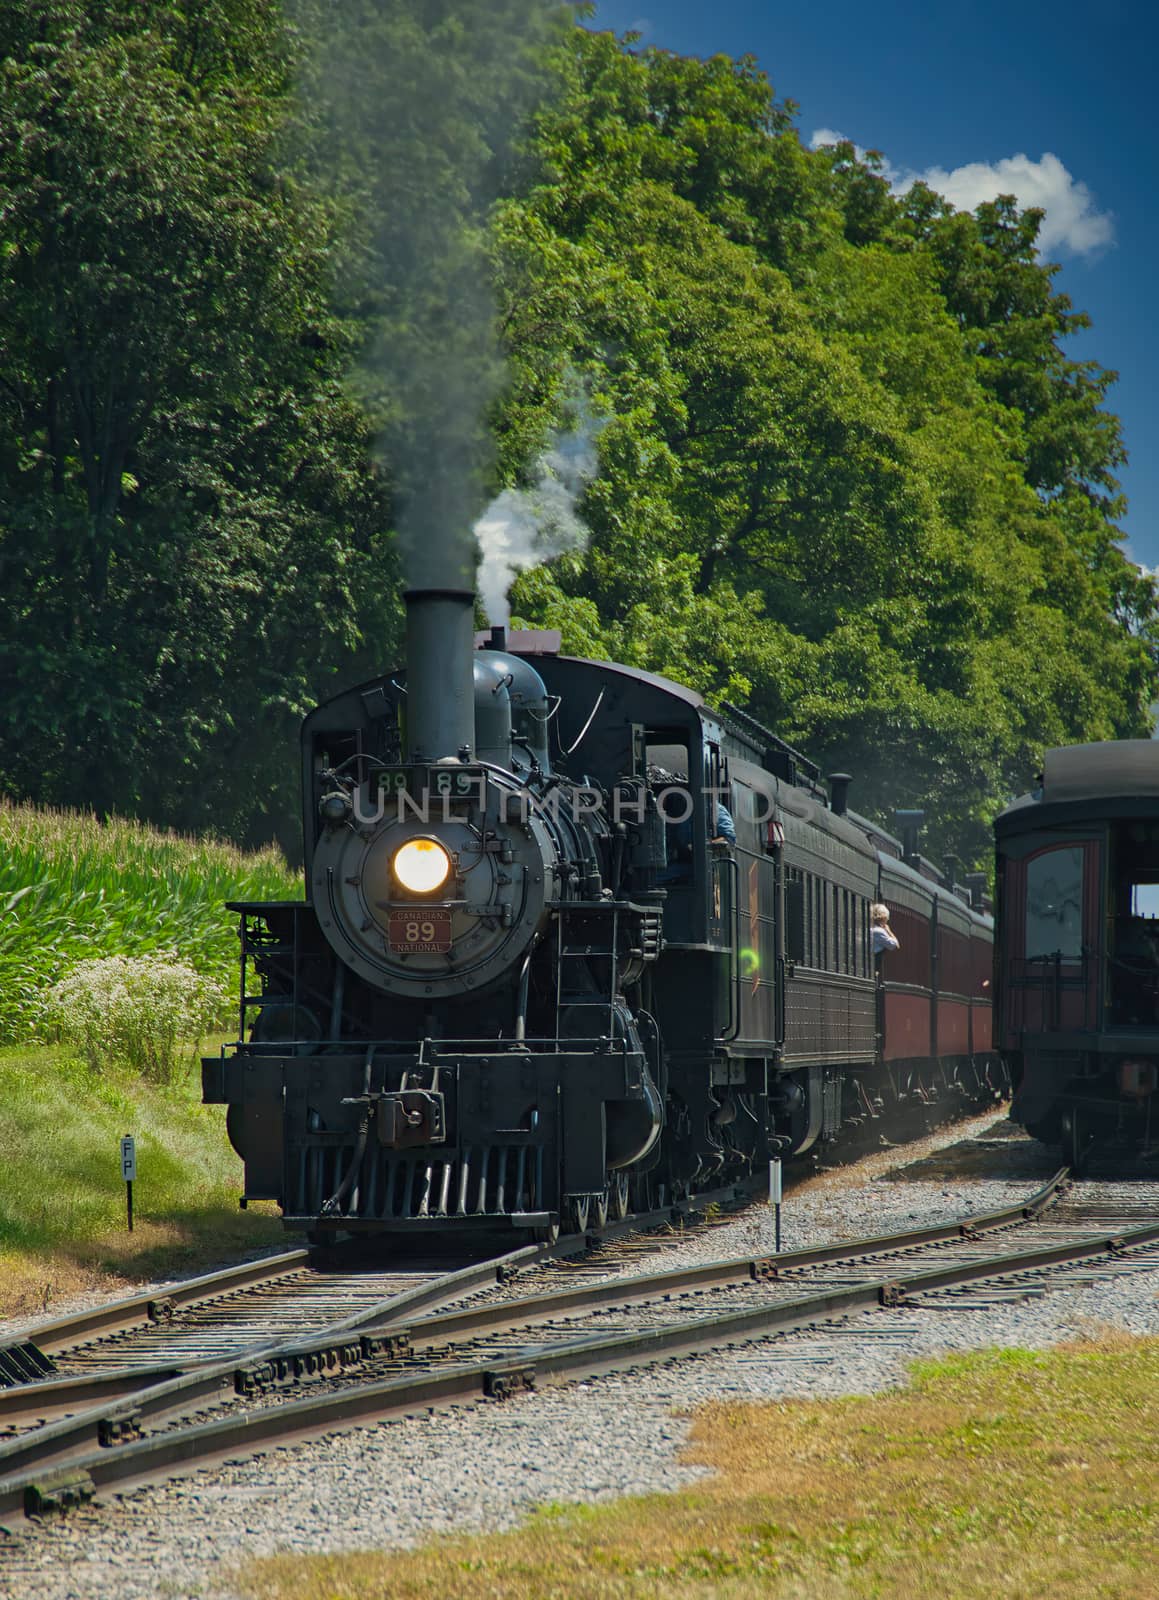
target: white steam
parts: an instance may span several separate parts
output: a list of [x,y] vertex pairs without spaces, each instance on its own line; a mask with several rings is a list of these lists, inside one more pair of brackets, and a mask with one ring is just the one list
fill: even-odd
[[568,552],[586,549],[590,531],[576,511],[578,501],[598,472],[597,438],[604,421],[593,416],[584,398],[572,401],[571,428],[554,436],[551,445],[535,463],[535,485],[526,489],[503,489],[473,525],[481,556],[477,582],[481,603],[491,624],[506,623],[510,613],[507,591],[516,573]]

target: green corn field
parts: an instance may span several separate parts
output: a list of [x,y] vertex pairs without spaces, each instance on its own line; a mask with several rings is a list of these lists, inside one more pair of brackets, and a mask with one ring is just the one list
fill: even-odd
[[[238,980],[237,917],[224,908],[229,899],[299,899],[302,885],[275,847],[248,854],[228,844],[162,833],[134,822],[13,804],[0,798],[0,1043],[22,1042],[44,1036],[44,994],[80,961],[103,956],[172,952],[200,972],[218,979],[236,999]],[[220,1021],[226,1027],[235,1012]]]

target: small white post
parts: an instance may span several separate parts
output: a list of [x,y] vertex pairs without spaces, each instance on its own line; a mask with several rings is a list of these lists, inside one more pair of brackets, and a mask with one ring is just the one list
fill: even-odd
[[133,1232],[133,1183],[136,1178],[136,1158],[134,1137],[127,1133],[120,1142],[121,1175],[126,1184],[127,1212],[128,1232]]
[[769,1163],[769,1202],[774,1207],[775,1229],[775,1253],[779,1254],[781,1249],[782,1164],[780,1158],[772,1158]]

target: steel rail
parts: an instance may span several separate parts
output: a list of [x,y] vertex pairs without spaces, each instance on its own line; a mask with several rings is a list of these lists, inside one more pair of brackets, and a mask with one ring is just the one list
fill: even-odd
[[[69,1348],[139,1326],[166,1321],[177,1310],[212,1301],[240,1290],[273,1282],[311,1265],[317,1258],[316,1253],[303,1247],[183,1280],[30,1326],[21,1338],[0,1346],[0,1356],[11,1352],[19,1365],[21,1352],[33,1352],[27,1370],[9,1375],[12,1387],[41,1379],[52,1367],[36,1361],[36,1354],[51,1356]],[[505,1260],[524,1252],[539,1259],[562,1257],[585,1250],[592,1239],[614,1240],[627,1234],[677,1221],[719,1204],[747,1197],[760,1189],[763,1179],[737,1180],[708,1194],[693,1196],[575,1235],[564,1235],[552,1245],[527,1245],[502,1253]],[[4,1397],[4,1373],[0,1370],[0,1407]]]
[[[276,1369],[297,1379],[334,1375],[365,1357],[358,1336],[403,1323],[425,1310],[513,1276],[524,1267],[580,1254],[595,1240],[603,1242],[681,1221],[705,1209],[749,1197],[761,1179],[727,1186],[612,1223],[593,1233],[564,1236],[553,1244],[530,1244],[444,1275],[341,1318],[307,1340],[297,1336],[262,1342],[202,1361],[156,1362],[74,1377],[45,1377],[0,1390],[0,1426],[44,1425],[14,1439],[0,1441],[0,1475],[32,1460],[59,1461],[87,1444],[110,1445],[134,1436],[146,1418],[170,1417],[235,1392],[242,1375]],[[245,1286],[244,1269],[234,1268],[179,1284],[181,1304],[196,1304],[207,1285]],[[150,1298],[141,1295],[104,1309],[117,1314]],[[308,1251],[270,1259],[301,1265]],[[375,1356],[403,1341],[375,1339]]]
[[11,1429],[49,1421],[60,1416],[75,1414],[79,1409],[92,1405],[105,1405],[179,1376],[188,1369],[188,1364],[157,1363],[126,1366],[97,1374],[68,1377],[51,1377],[0,1390],[0,1428]]
[[99,1336],[106,1336],[144,1323],[158,1321],[176,1309],[286,1276],[309,1264],[310,1252],[305,1249],[296,1249],[164,1286],[38,1325],[28,1330],[23,1343],[31,1343],[47,1355]]
[[1046,1266],[1127,1252],[1159,1243],[1159,1225],[996,1257],[827,1289],[786,1302],[679,1321],[659,1328],[580,1338],[564,1344],[529,1349],[515,1359],[468,1362],[439,1372],[392,1378],[212,1421],[190,1430],[160,1434],[71,1460],[56,1472],[17,1476],[0,1482],[0,1516],[21,1510],[30,1516],[88,1499],[101,1487],[126,1488],[189,1469],[346,1426],[460,1400],[502,1398],[543,1381],[562,1381],[631,1367],[844,1318],[869,1307],[905,1304],[905,1294],[983,1279],[1000,1280]]
[[[194,1364],[173,1374],[173,1367],[135,1369],[145,1386],[133,1385],[134,1368],[110,1375],[114,1385],[130,1384],[130,1399],[110,1407],[101,1403],[0,1443],[0,1474],[7,1474],[35,1461],[56,1462],[91,1444],[107,1447],[137,1435],[144,1419],[177,1415],[235,1391],[235,1375],[240,1367],[272,1361],[302,1342],[297,1338],[267,1342],[217,1360]],[[363,1325],[398,1315],[413,1315],[499,1281],[504,1274],[542,1257],[542,1247],[529,1245],[495,1258],[452,1271],[343,1318],[329,1327],[323,1345],[333,1355],[304,1354],[298,1375],[314,1377],[340,1369],[344,1354],[349,1361],[360,1348],[356,1331]],[[15,1392],[26,1414],[38,1399],[58,1408],[62,1383],[32,1383]]]
[[[249,1353],[249,1359],[216,1362],[170,1378],[153,1370],[112,1375],[126,1383],[143,1376],[153,1380],[147,1390],[118,1406],[101,1405],[0,1445],[0,1469],[12,1484],[15,1474],[70,1460],[95,1444],[111,1449],[137,1437],[143,1420],[177,1415],[237,1394],[248,1395],[289,1378],[337,1376],[371,1357],[408,1355],[443,1340],[498,1327],[523,1327],[558,1318],[561,1313],[616,1303],[631,1304],[685,1290],[776,1276],[794,1267],[875,1254],[894,1254],[919,1245],[969,1237],[1036,1217],[1063,1186],[1065,1170],[1020,1205],[942,1225],[797,1252],[779,1258],[749,1257],[632,1278],[620,1277],[598,1284],[405,1322],[399,1313],[423,1311],[439,1295],[446,1300],[448,1283],[421,1286],[395,1298],[385,1316],[367,1308],[345,1322],[347,1338],[290,1342]],[[543,1252],[531,1247],[502,1259],[452,1275],[456,1293],[500,1278],[502,1268]],[[49,1399],[50,1385],[37,1384],[24,1391],[29,1403]],[[773,1311],[767,1306],[755,1314],[767,1318]],[[989,1261],[984,1269],[992,1274],[996,1265]]]
[[[735,1282],[737,1277],[775,1277],[791,1270],[846,1258],[852,1254],[880,1254],[1009,1226],[1034,1217],[1051,1204],[1068,1180],[1069,1170],[1064,1167],[1022,1204],[936,1226],[766,1256],[716,1262],[634,1280],[644,1297],[663,1279],[671,1288],[703,1288]],[[74,1378],[53,1378],[0,1390],[0,1426],[15,1426],[75,1412],[80,1405],[102,1405],[188,1374],[208,1362],[147,1363]],[[275,1348],[258,1346],[250,1357],[241,1349],[216,1366],[236,1365],[276,1355],[319,1356],[323,1371],[336,1365],[344,1333],[379,1331],[401,1323],[424,1303],[423,1290],[406,1292],[392,1298],[386,1316],[380,1320],[372,1309],[356,1318],[345,1318],[308,1341],[287,1340]],[[613,1224],[593,1235],[569,1235],[553,1246],[524,1246],[529,1259],[560,1259],[579,1252],[594,1237],[610,1240],[687,1216],[690,1211],[720,1202],[720,1198],[741,1198],[735,1185],[695,1202],[690,1200]],[[478,1307],[440,1319],[440,1328],[457,1335],[489,1325],[495,1318],[494,1307]],[[596,1286],[538,1296],[556,1309],[606,1302],[607,1292]],[[518,1250],[501,1257],[501,1275],[514,1274],[525,1262]],[[184,1303],[196,1299],[192,1293],[181,1296]],[[530,1311],[530,1298],[519,1303]],[[214,1282],[217,1277],[189,1283]],[[628,1289],[628,1280],[617,1280]]]
[[[410,1325],[405,1330],[411,1339],[478,1332],[518,1313],[521,1324],[572,1310],[591,1309],[610,1303],[634,1301],[668,1293],[725,1286],[750,1279],[778,1279],[807,1267],[871,1256],[897,1254],[925,1245],[969,1239],[1035,1219],[1059,1197],[1071,1175],[1065,1167],[1024,1202],[1001,1210],[975,1215],[946,1224],[857,1239],[775,1255],[747,1256],[675,1268],[661,1273],[612,1278],[604,1282],[493,1305],[448,1312]],[[364,1332],[402,1331],[400,1322],[392,1318],[364,1324]],[[299,1354],[316,1348],[313,1340],[292,1348]]]
[[[629,1304],[676,1293],[723,1287],[751,1280],[777,1280],[809,1267],[879,1255],[889,1256],[927,1245],[981,1237],[984,1233],[1009,1228],[1035,1219],[1058,1198],[1069,1179],[1069,1169],[1064,1168],[1024,1202],[1003,1209],[929,1227],[811,1247],[774,1256],[746,1256],[670,1269],[660,1273],[613,1277],[598,1283],[443,1313],[410,1323],[392,1314],[380,1320],[365,1320],[360,1330],[367,1335],[389,1332],[406,1338],[411,1348],[500,1328],[508,1324],[529,1325],[575,1311],[593,1310],[619,1303]],[[338,1353],[323,1340],[313,1338],[286,1346],[284,1358],[317,1357],[336,1365]]]
[[[55,1376],[52,1361],[42,1360],[41,1333],[49,1334],[49,1348],[58,1351],[72,1347],[69,1331],[79,1326],[80,1333],[114,1333],[145,1320],[133,1312],[144,1305],[149,1322],[161,1322],[157,1295],[140,1295],[28,1331],[27,1342],[7,1349],[23,1353],[26,1367],[20,1380],[0,1389],[0,1429],[75,1413],[78,1406],[106,1403],[213,1365],[222,1367],[303,1343],[291,1336],[274,1345],[255,1340],[252,1353],[240,1348],[223,1357],[143,1362],[80,1376]],[[711,1207],[750,1198],[764,1181],[755,1179],[730,1184],[710,1193],[673,1202],[648,1213],[636,1214],[583,1234],[563,1236],[553,1244],[529,1244],[492,1259],[502,1277],[543,1261],[562,1260],[587,1250],[594,1243],[612,1242],[623,1237],[683,1221]],[[239,1288],[275,1281],[282,1273],[249,1275],[265,1262],[256,1262],[176,1284],[165,1291],[161,1303],[173,1308],[204,1303]],[[344,1334],[362,1330],[365,1318],[377,1319],[382,1306],[337,1320],[310,1340],[310,1348],[325,1351]],[[447,1297],[442,1295],[428,1302],[425,1284],[382,1303],[401,1317]],[[311,1252],[299,1251],[268,1259],[269,1266],[288,1263],[291,1271],[307,1263]],[[458,1293],[467,1293],[481,1285],[465,1277]],[[92,1320],[108,1314],[109,1322],[94,1327]],[[3,1447],[0,1443],[0,1468],[3,1463]]]

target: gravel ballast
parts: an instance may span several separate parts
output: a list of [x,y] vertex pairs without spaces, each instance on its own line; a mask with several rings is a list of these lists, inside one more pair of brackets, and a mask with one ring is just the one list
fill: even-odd
[[[701,1474],[678,1459],[687,1434],[686,1412],[705,1401],[867,1394],[902,1382],[914,1358],[989,1346],[1041,1348],[1109,1326],[1139,1334],[1159,1334],[1159,1272],[1140,1272],[1099,1279],[1027,1301],[997,1303],[977,1311],[925,1309],[869,1312],[836,1329],[765,1341],[640,1372],[609,1376],[507,1401],[366,1427],[148,1489],[20,1537],[17,1549],[0,1558],[0,1590],[19,1600],[147,1600],[236,1595],[229,1576],[242,1558],[289,1550],[319,1552],[409,1546],[437,1532],[508,1528],[536,1505],[554,1501],[592,1501],[682,1487]],[[1018,1203],[1054,1170],[1047,1154],[1027,1141],[1001,1140],[1003,1178],[898,1176],[896,1169],[929,1151],[991,1128],[990,1116],[924,1142],[813,1179],[787,1196],[783,1214],[785,1250],[921,1225]],[[632,1270],[660,1271],[677,1262],[771,1251],[773,1226],[769,1209],[756,1206],[727,1224],[677,1240]]]

